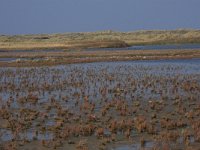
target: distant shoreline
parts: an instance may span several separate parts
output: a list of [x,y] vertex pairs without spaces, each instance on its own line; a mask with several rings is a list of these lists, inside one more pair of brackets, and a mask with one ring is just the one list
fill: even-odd
[[44,34],[22,35],[0,35],[0,50],[24,50],[39,49],[37,50],[44,49],[63,49],[68,50],[77,49],[81,50],[87,48],[113,48],[126,47],[136,45],[151,45],[174,44],[189,44],[193,43],[198,44],[200,43],[200,30],[194,30],[190,29],[190,30],[185,29],[181,30],[157,30],[126,32],[103,31],[101,32],[86,32],[74,33],[52,34]]

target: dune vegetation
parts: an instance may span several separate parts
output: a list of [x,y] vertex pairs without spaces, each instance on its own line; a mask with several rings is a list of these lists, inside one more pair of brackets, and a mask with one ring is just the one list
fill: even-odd
[[200,43],[200,30],[192,30],[181,29],[177,30],[158,30],[146,31],[124,32],[118,32],[107,30],[109,31],[93,32],[70,33],[54,34],[48,34],[26,35],[0,35],[0,49],[14,50],[15,49],[73,49],[95,48],[114,47],[125,47],[133,45],[140,45],[167,44],[171,44],[194,43]]

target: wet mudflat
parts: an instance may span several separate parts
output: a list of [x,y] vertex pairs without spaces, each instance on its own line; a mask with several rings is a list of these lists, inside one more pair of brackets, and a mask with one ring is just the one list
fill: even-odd
[[58,49],[33,49],[29,50],[0,50],[0,54],[2,51],[2,53],[5,52],[9,53],[8,52],[10,53],[21,52],[26,52],[33,53],[38,52],[36,53],[45,52],[63,52],[66,50]]
[[0,58],[0,62],[8,63],[12,63],[15,62],[13,63],[23,62],[21,63],[26,62],[33,62],[46,61],[50,59],[51,58],[46,57],[42,58],[28,58],[24,57],[26,58],[20,58],[9,57],[5,58]]
[[111,149],[118,150],[141,149],[198,149],[200,146],[200,59],[191,59],[187,60],[166,60],[144,61],[110,62],[106,62],[63,65],[51,67],[42,67],[22,68],[8,67],[0,68],[0,149],[7,149],[86,149]]

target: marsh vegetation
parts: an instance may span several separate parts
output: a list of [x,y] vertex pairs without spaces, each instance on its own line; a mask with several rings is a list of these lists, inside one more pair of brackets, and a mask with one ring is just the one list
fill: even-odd
[[200,110],[200,59],[191,59],[189,60],[137,61],[123,62],[115,62],[93,63],[63,65],[51,67],[9,68],[0,68],[0,143],[1,149],[9,150],[16,149],[83,149],[125,149],[130,146],[133,149],[198,149],[200,146]]

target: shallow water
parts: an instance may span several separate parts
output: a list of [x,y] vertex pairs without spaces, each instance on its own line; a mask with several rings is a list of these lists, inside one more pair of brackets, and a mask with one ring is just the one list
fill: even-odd
[[[1,84],[6,86],[8,80],[12,80],[12,83],[17,86],[21,86],[22,82],[26,81],[30,84],[38,83],[39,84],[43,84],[46,82],[55,86],[68,78],[74,79],[71,82],[77,83],[82,82],[87,82],[86,87],[86,94],[93,95],[92,99],[97,99],[101,98],[96,90],[102,86],[106,86],[112,89],[118,84],[118,82],[108,83],[105,81],[98,81],[102,78],[106,78],[98,74],[98,72],[105,72],[106,75],[115,76],[116,74],[115,80],[123,82],[127,77],[132,78],[139,80],[147,76],[152,77],[164,77],[169,78],[171,77],[182,76],[187,79],[187,76],[193,75],[193,78],[200,82],[198,76],[200,73],[200,59],[186,59],[182,60],[154,60],[146,61],[148,60],[136,61],[108,62],[100,62],[90,63],[76,64],[62,65],[50,67],[18,68],[12,67],[4,68],[0,68],[0,72],[9,72],[15,74],[15,78],[10,78],[3,75],[1,76],[0,81]],[[67,93],[75,93],[80,92],[80,89],[71,87],[68,87],[63,90],[57,89],[56,88],[49,94],[48,92],[44,92],[42,96],[40,93],[40,102],[42,103],[47,101],[50,95],[54,95],[55,98],[59,98],[59,94],[64,96]],[[10,98],[10,93],[5,91],[0,93],[4,100]],[[21,96],[26,96],[28,91],[21,92]],[[66,107],[69,107],[74,104],[69,102]],[[24,77],[30,76],[26,79],[23,79],[24,74],[28,74]],[[148,95],[150,91],[146,91],[146,95]],[[66,95],[73,99],[72,95]],[[108,97],[112,98],[112,95],[108,95]],[[157,97],[157,94],[151,96]],[[92,79],[93,76],[97,79]],[[29,72],[33,74],[28,75]],[[15,107],[19,107],[16,104]]]
[[87,51],[100,50],[98,51],[105,50],[111,51],[120,50],[162,50],[177,49],[175,50],[182,49],[200,49],[200,44],[176,44],[178,45],[173,44],[175,45],[171,44],[171,45],[169,44],[167,45],[147,45],[137,46],[133,46],[125,48],[96,48],[86,49]]
[[[175,80],[179,85],[193,82],[198,85],[200,84],[200,59],[186,59],[182,60],[170,60],[132,61],[110,62],[101,62],[78,64],[61,65],[50,67],[32,67],[18,68],[12,67],[4,68],[0,68],[0,108],[3,108],[8,102],[13,101],[10,106],[10,111],[16,110],[16,112],[23,108],[35,110],[42,114],[45,113],[50,117],[42,123],[45,127],[53,127],[56,123],[57,112],[56,108],[51,108],[49,112],[45,110],[47,105],[51,106],[51,99],[54,99],[57,104],[65,110],[69,110],[75,112],[75,115],[81,112],[80,108],[83,103],[84,96],[88,96],[89,101],[96,103],[94,113],[98,114],[103,105],[102,101],[117,99],[125,100],[129,104],[133,103],[136,100],[146,101],[151,100],[160,100],[161,96],[168,97],[169,100],[173,100],[178,95],[185,100],[190,96],[191,92],[186,90],[180,86],[175,87],[174,82]],[[34,138],[33,131],[38,130],[37,124],[41,122],[41,118],[36,118],[25,133],[20,133],[20,139],[26,138],[30,140]],[[137,144],[114,145],[111,149],[116,150],[120,150],[139,149],[141,145]],[[13,134],[9,129],[5,130],[0,128],[0,132],[2,132],[1,138],[3,142],[12,140]],[[27,102],[24,104],[20,103],[19,97],[29,99],[29,93],[37,95],[39,99],[37,103]],[[39,133],[37,139],[51,139],[55,136],[52,132]],[[154,143],[148,140],[143,147],[147,148],[151,148]],[[196,98],[200,98],[200,93],[196,91],[191,94]],[[79,100],[78,108],[75,106],[76,100]],[[117,114],[111,113],[112,117],[117,117]],[[105,134],[110,135],[110,132],[106,130]],[[102,92],[102,89],[106,89],[106,94]],[[171,112],[172,107],[167,109]],[[173,88],[177,90],[174,94]],[[82,113],[83,118],[87,116]]]
[[11,58],[7,57],[9,58],[0,58],[0,62],[12,62],[17,60],[21,58]]
[[153,142],[147,142],[149,141],[145,142],[144,146],[143,147],[139,144],[126,144],[116,145],[108,149],[113,150],[136,150],[143,149],[148,150],[149,148],[149,150],[153,147],[155,143]]

